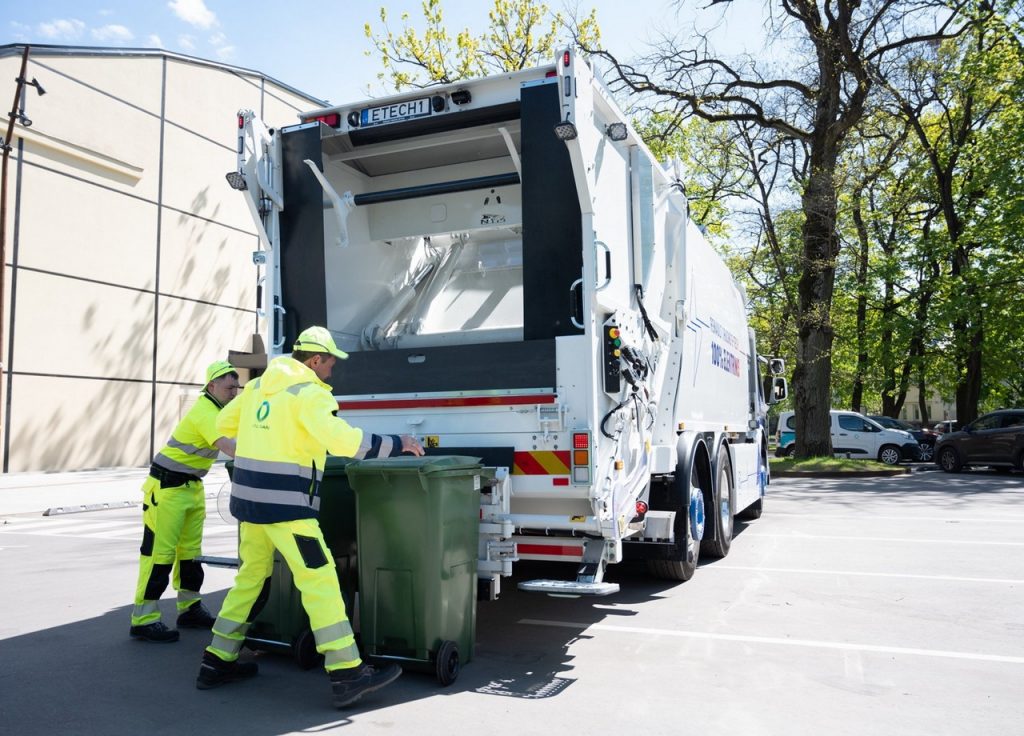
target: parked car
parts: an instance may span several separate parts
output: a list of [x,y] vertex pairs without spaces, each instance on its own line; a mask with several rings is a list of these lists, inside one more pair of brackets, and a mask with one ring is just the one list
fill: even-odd
[[936,444],[935,451],[936,461],[945,472],[958,472],[965,467],[979,465],[1001,468],[1013,468],[1024,469],[1024,409],[1003,409],[983,415],[960,430],[942,435]]
[[[852,411],[830,410],[832,446],[835,455],[853,458],[878,460],[889,465],[895,465],[902,461],[915,461],[921,459],[921,448],[913,436],[908,432],[898,429],[887,429],[863,415]],[[795,429],[794,412],[788,410],[780,415],[778,440],[776,455],[782,457],[791,454],[795,441]]]
[[918,428],[905,421],[881,415],[868,415],[868,417],[886,429],[895,429],[907,431],[915,438],[921,450],[921,461],[930,462],[934,459],[934,446],[940,435],[937,431],[925,428]]
[[939,421],[935,424],[933,429],[940,434],[944,434],[960,430],[961,428],[961,422],[953,419]]

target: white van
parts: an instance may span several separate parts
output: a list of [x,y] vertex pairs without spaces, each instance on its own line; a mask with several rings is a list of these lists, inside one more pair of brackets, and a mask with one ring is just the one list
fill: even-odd
[[[886,464],[895,465],[902,461],[920,461],[921,450],[913,436],[908,431],[887,429],[862,414],[850,411],[830,410],[832,449],[836,456],[866,459],[875,459]],[[792,452],[795,441],[795,420],[793,411],[782,412],[779,419],[776,456],[785,457]]]

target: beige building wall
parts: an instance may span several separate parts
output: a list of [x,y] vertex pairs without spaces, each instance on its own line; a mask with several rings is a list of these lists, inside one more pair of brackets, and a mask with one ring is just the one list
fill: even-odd
[[[956,418],[956,410],[955,403],[943,399],[937,394],[933,394],[926,399],[929,426],[943,420]],[[900,418],[906,421],[921,422],[921,413],[919,405],[919,392],[917,387],[910,387],[905,401],[900,413]]]
[[[297,113],[324,104],[259,73],[163,52],[48,47],[31,49],[26,79],[38,78],[47,94],[27,88],[23,100],[32,127],[16,126],[9,160],[6,238],[2,400],[3,472],[147,465],[200,389],[204,365],[227,357],[228,349],[248,350],[250,335],[259,328],[254,308],[258,273],[250,254],[260,246],[241,194],[228,187],[223,175],[236,167],[237,110],[250,107],[273,127],[298,122]],[[18,77],[23,46],[0,46],[0,81]],[[10,100],[15,89],[0,86],[0,97]]]

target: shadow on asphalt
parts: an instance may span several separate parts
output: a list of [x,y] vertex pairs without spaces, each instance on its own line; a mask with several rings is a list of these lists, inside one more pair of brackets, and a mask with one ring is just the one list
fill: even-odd
[[932,465],[921,464],[914,467],[913,473],[896,476],[872,478],[779,478],[773,480],[768,490],[765,515],[771,515],[771,498],[798,499],[811,505],[817,501],[827,501],[832,508],[845,505],[854,508],[873,497],[883,498],[892,503],[904,502],[909,506],[932,506],[946,508],[966,507],[978,497],[995,498],[1003,496],[1007,505],[1019,506],[1021,498],[1011,492],[1018,490],[1024,491],[1024,472],[1003,470],[998,471],[987,468],[970,468],[958,473],[947,473]]
[[[253,658],[261,668],[257,678],[207,691],[198,691],[194,685],[203,649],[210,641],[209,631],[183,630],[177,643],[155,644],[129,639],[129,607],[118,607],[105,615],[0,641],[0,722],[11,736],[66,734],[128,735],[233,734],[269,736],[300,731],[316,732],[350,724],[364,714],[422,699],[469,693],[481,695],[480,712],[495,712],[495,698],[554,699],[574,684],[572,644],[589,636],[580,629],[524,623],[530,619],[590,624],[637,615],[635,606],[664,596],[679,583],[651,579],[643,567],[623,564],[610,569],[608,580],[622,582],[621,593],[603,598],[558,599],[516,590],[516,581],[540,577],[571,578],[575,566],[522,562],[511,579],[504,579],[500,600],[479,602],[475,655],[452,685],[442,688],[432,675],[408,671],[395,684],[368,696],[351,710],[337,711],[331,705],[329,682],[322,669],[301,670],[291,656],[267,652],[243,652],[243,659]],[[217,611],[227,590],[205,593],[210,610]],[[162,603],[165,621],[173,621],[173,601],[166,595]],[[52,604],[74,607],[55,591]],[[8,590],[3,595],[9,606],[14,600]]]

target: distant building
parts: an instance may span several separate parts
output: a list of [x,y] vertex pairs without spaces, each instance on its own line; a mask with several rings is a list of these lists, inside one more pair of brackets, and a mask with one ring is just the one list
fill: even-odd
[[[250,255],[260,246],[244,198],[228,187],[223,175],[236,167],[237,110],[249,107],[272,126],[298,123],[297,112],[326,104],[258,72],[157,50],[31,46],[26,79],[37,79],[47,94],[28,86],[21,100],[32,127],[16,124],[8,168],[2,399],[3,471],[27,471],[146,465],[198,391],[205,365],[233,350],[248,350],[248,338],[257,330],[255,295],[258,273]],[[24,45],[0,46],[0,105],[13,99]],[[0,131],[7,131],[7,107],[3,107]]]
[[[954,403],[944,400],[937,394],[933,392],[927,399],[928,422],[929,426],[937,422],[948,419],[956,418],[956,408]],[[922,421],[919,403],[919,390],[915,387],[910,387],[900,413],[899,418],[906,421],[918,423]]]

